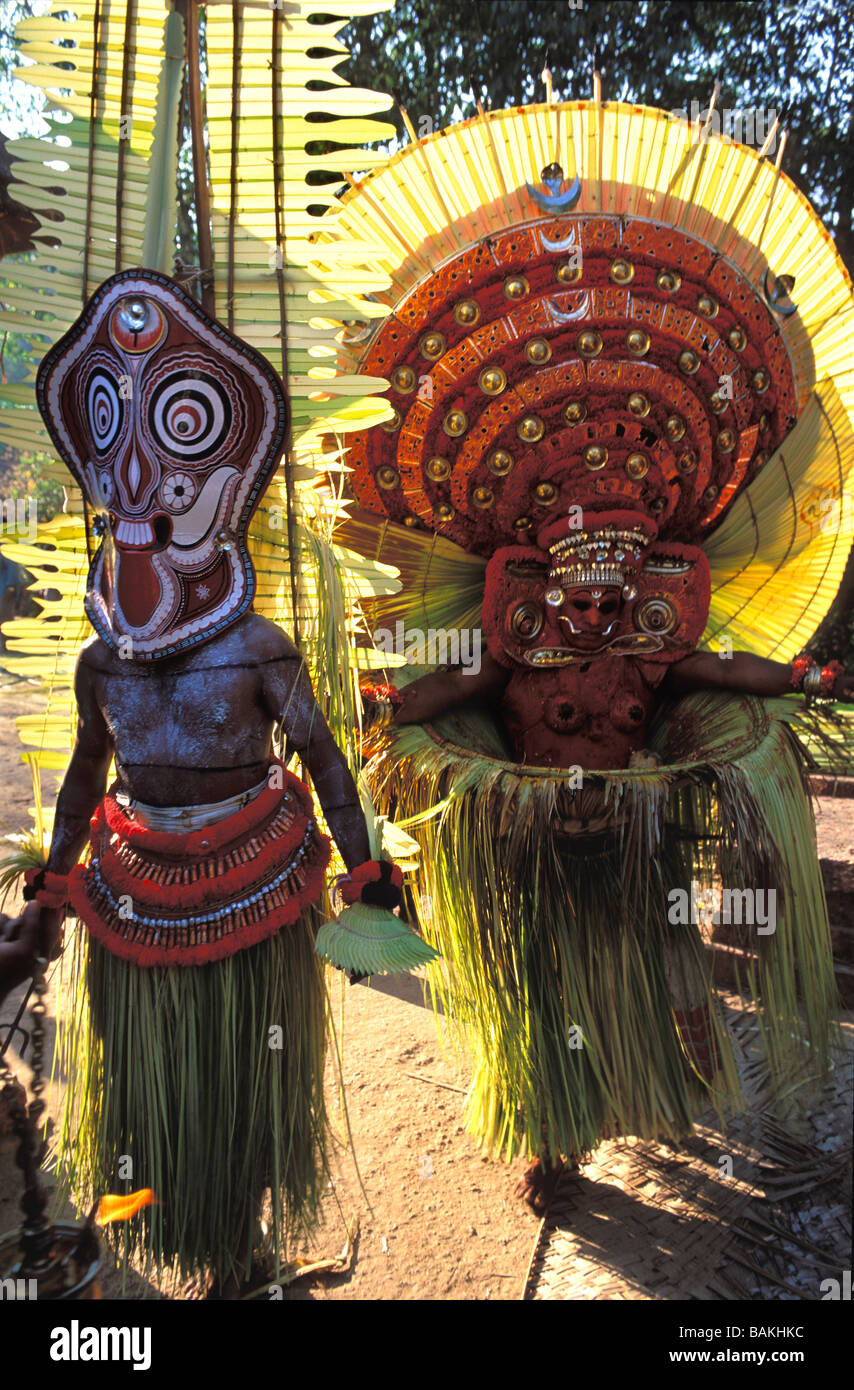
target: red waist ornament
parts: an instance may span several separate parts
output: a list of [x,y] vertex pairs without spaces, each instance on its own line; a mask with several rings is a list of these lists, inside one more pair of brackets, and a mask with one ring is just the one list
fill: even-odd
[[273,780],[250,804],[214,825],[186,834],[149,830],[125,812],[115,798],[115,784],[92,819],[90,839],[92,850],[89,864],[76,866],[68,880],[70,905],[100,944],[117,956],[141,966],[198,965],[226,958],[271,936],[295,921],[323,892],[330,853],[330,839],[318,832],[311,797],[304,783],[277,763]]

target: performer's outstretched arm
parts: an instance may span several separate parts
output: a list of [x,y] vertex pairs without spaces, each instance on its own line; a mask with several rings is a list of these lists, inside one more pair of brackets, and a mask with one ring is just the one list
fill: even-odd
[[[697,652],[672,665],[662,685],[664,692],[679,695],[695,689],[706,688],[739,691],[760,696],[779,696],[792,692],[792,666],[763,658],[744,652],[735,652],[725,659],[713,652]],[[837,676],[831,698],[843,701],[854,701],[854,676],[844,673]]]
[[511,672],[498,664],[487,651],[482,654],[480,670],[475,674],[466,666],[431,673],[404,687],[400,692],[401,702],[394,715],[394,722],[399,724],[420,723],[431,719],[473,698],[485,699],[496,698],[503,692]]

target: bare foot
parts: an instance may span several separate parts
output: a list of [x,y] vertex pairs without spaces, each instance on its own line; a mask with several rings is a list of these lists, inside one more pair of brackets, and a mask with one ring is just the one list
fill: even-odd
[[528,1165],[515,1189],[514,1195],[526,1202],[537,1215],[544,1216],[554,1195],[563,1166],[563,1160],[545,1159],[537,1157]]

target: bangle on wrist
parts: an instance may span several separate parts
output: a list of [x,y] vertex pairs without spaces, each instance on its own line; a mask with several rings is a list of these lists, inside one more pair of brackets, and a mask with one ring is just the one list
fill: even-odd
[[814,669],[816,664],[813,657],[806,653],[800,653],[792,663],[792,673],[789,685],[796,691],[801,691],[805,689],[805,680],[809,672]]
[[815,699],[832,700],[837,679],[844,674],[844,668],[840,662],[833,660],[823,667],[814,664],[807,671],[803,680],[803,692],[808,705]]

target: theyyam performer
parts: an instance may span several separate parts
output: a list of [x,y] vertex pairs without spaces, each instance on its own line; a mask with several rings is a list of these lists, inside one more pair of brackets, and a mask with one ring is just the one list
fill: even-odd
[[388,668],[365,693],[387,708],[376,729],[370,778],[383,803],[419,825],[423,926],[448,962],[446,1014],[461,1022],[476,1064],[467,1112],[472,1132],[495,1153],[532,1157],[520,1192],[542,1208],[565,1156],[584,1156],[605,1136],[684,1137],[706,1105],[724,1114],[741,1100],[736,1064],[699,923],[698,898],[735,893],[772,1078],[781,1083],[805,1063],[821,1076],[832,1050],[835,991],[828,926],[804,771],[817,734],[796,694],[850,702],[854,683],[837,661],[824,667],[801,654],[836,593],[848,551],[843,512],[852,469],[854,299],[849,278],[811,206],[771,158],[656,110],[604,101],[595,99],[488,112],[409,145],[345,194],[344,229],[382,241],[388,317],[348,348],[351,368],[389,378],[390,421],[355,440],[353,543],[381,534],[371,553],[401,569],[403,593],[374,607],[375,643],[424,663],[444,661],[414,640],[420,632],[445,639],[445,666]]
[[[76,1186],[115,1187],[123,1153],[131,1156],[137,1184],[153,1190],[159,1202],[146,1217],[156,1263],[217,1272],[223,1282],[248,1267],[258,1236],[263,1190],[272,1186],[277,1250],[284,1252],[286,1229],[301,1230],[316,1205],[324,1172],[325,991],[315,941],[330,851],[305,784],[272,753],[274,728],[306,768],[359,898],[398,906],[400,871],[371,859],[367,829],[354,780],[315,700],[303,660],[282,629],[251,611],[255,580],[245,536],[254,508],[282,452],[288,405],[281,383],[262,356],[209,319],[177,284],[152,272],[125,271],[102,285],[73,329],[47,355],[39,373],[39,401],[53,439],[107,533],[93,563],[85,607],[97,635],[83,647],[76,670],[77,740],[59,796],[47,869],[30,873],[30,894],[57,936],[66,903],[88,929],[87,988],[72,1095],[83,1100],[70,1163]],[[114,758],[117,780],[105,795],[107,771]],[[269,1028],[283,1029],[281,1045],[271,1046]],[[77,865],[88,839],[88,863]]]

